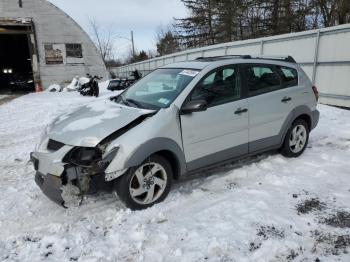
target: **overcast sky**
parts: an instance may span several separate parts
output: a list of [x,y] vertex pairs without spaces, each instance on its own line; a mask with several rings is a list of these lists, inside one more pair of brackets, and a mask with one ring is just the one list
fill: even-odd
[[[115,29],[115,33],[124,37],[130,38],[130,30],[134,31],[135,44],[138,51],[143,50],[155,49],[156,30],[161,25],[166,26],[172,23],[173,17],[180,18],[186,16],[186,9],[180,0],[48,0],[63,10],[81,25],[87,32],[91,31],[89,27],[89,18],[93,18],[98,21],[101,25],[107,26],[112,25]],[[116,40],[116,56],[120,58],[125,58],[126,53],[130,48],[130,41],[123,39]]]

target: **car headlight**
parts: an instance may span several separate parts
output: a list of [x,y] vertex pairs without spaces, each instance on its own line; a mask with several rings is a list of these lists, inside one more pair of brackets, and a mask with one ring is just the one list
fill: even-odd
[[90,167],[102,160],[102,152],[101,150],[97,148],[83,147],[75,147],[68,153],[64,160],[65,162],[69,162],[79,166]]
[[33,80],[29,80],[29,81],[26,82],[28,83],[33,83]]
[[97,147],[93,148],[83,147],[75,147],[69,152],[63,160],[65,162],[71,163],[77,165],[77,166],[88,167],[96,167],[101,171],[105,169],[111,162],[114,158],[117,153],[119,148],[114,148],[110,151],[104,154],[103,153],[101,149]]

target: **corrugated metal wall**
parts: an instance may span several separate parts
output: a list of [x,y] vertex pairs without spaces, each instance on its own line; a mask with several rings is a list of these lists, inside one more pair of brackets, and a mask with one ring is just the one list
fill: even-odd
[[350,24],[314,30],[263,38],[233,42],[194,49],[165,56],[156,58],[141,62],[112,69],[118,77],[129,77],[131,72],[137,69],[144,74],[146,74],[161,66],[175,62],[191,60],[201,57],[244,54],[251,55],[268,55],[283,56],[290,55],[294,57],[317,86],[321,94],[321,103],[323,103],[340,106],[350,107]]

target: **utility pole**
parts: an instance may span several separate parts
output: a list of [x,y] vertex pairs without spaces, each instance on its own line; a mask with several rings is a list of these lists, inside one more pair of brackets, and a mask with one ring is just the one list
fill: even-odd
[[132,49],[133,58],[135,58],[135,53],[134,38],[133,31],[131,31],[131,35]]

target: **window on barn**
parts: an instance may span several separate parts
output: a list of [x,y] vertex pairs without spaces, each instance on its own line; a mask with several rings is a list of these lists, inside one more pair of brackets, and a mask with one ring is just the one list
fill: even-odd
[[66,57],[81,58],[83,58],[82,49],[82,45],[80,44],[66,44]]

